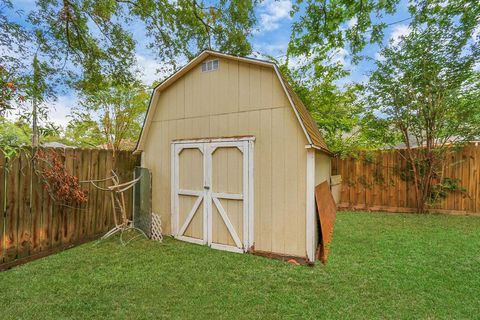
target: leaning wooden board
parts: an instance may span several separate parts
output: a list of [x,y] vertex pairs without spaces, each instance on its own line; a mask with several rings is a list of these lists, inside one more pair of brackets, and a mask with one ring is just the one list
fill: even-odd
[[333,230],[336,218],[336,206],[328,184],[326,181],[316,186],[315,191],[315,197],[317,205],[317,211],[319,216],[321,233],[321,237],[319,247],[317,251],[317,257],[322,263],[326,263],[328,255],[329,249],[329,245],[332,238]]

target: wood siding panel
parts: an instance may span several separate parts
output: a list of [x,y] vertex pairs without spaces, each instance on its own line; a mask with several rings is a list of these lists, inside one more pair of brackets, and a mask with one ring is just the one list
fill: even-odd
[[[307,192],[306,185],[306,179],[297,178],[297,196],[298,202],[296,210],[297,214],[296,215],[298,221],[297,228],[297,246],[298,244],[297,253],[303,253],[303,256],[306,256],[306,214],[300,214],[300,212],[306,212],[306,196]],[[306,139],[303,133],[303,129],[299,126],[297,126],[297,133],[296,137],[297,141],[297,150],[296,154],[297,160],[297,172],[296,170],[297,177],[306,177],[307,173],[306,174],[307,150],[305,147]]]
[[248,94],[249,98],[248,104],[245,110],[253,110],[261,108],[262,104],[261,105],[262,90],[261,92],[262,84],[262,68],[257,66],[249,65],[250,70],[249,77],[250,77]]
[[[184,117],[187,118],[191,118],[193,113],[194,115],[194,110],[196,106],[197,105],[195,100],[194,99],[194,94],[193,94],[195,78],[193,74],[194,73],[188,73],[183,77],[184,81],[184,94],[185,100]],[[158,104],[159,106],[163,104]],[[159,109],[161,108],[157,108],[157,110]]]
[[260,156],[260,162],[256,164],[260,169],[261,173],[260,182],[260,209],[256,215],[258,217],[259,227],[258,232],[255,232],[256,245],[257,249],[260,248],[265,251],[272,251],[272,167],[272,114],[271,110],[262,110],[260,116],[261,121],[260,132],[261,139],[256,140],[256,152],[258,152]]
[[273,91],[273,87],[274,75],[276,79],[276,75],[272,72],[271,68],[260,68],[261,75],[260,82],[260,92],[256,92],[260,97],[260,101],[259,106],[262,108],[266,107],[273,106],[273,97],[274,93]]
[[194,72],[194,80],[192,84],[193,86],[194,106],[193,111],[191,115],[192,117],[205,116],[211,114],[212,109],[210,95],[210,88],[211,84],[210,80],[212,73],[210,72],[202,73],[199,68],[195,68],[190,72]]
[[239,62],[228,61],[228,74],[227,85],[225,105],[228,106],[227,112],[239,112]]
[[285,197],[284,193],[285,183],[285,157],[281,155],[284,153],[285,125],[285,112],[286,108],[272,109],[272,158],[271,162],[272,178],[272,182],[271,186],[272,190],[272,214],[271,218],[272,224],[272,252],[285,252],[285,245],[284,238],[286,227],[285,222],[286,218],[285,205]]
[[185,79],[179,79],[179,80],[175,85],[176,102],[176,106],[175,111],[176,109],[176,114],[175,118],[184,118],[185,116]]
[[[303,247],[298,244],[299,240],[298,235],[299,229],[303,227],[300,223],[298,215],[291,214],[297,211],[299,207],[298,180],[298,173],[299,159],[294,154],[299,151],[299,142],[296,137],[298,132],[295,121],[296,121],[293,110],[285,108],[285,127],[283,134],[285,138],[284,148],[279,152],[283,152],[285,177],[284,188],[284,196],[285,201],[284,206],[285,213],[284,222],[286,225],[284,233],[284,253],[295,255]],[[304,145],[301,146],[300,152],[304,152]]]
[[249,65],[243,64],[239,64],[238,70],[239,84],[238,82],[239,88],[238,87],[239,95],[239,110],[242,111],[249,110],[250,106],[250,96],[249,92],[250,86],[250,69]]

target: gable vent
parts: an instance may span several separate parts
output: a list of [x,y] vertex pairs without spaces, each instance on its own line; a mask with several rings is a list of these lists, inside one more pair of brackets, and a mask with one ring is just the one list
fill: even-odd
[[208,60],[210,61],[203,62],[202,65],[202,72],[208,72],[217,70],[219,66],[219,61],[217,60]]

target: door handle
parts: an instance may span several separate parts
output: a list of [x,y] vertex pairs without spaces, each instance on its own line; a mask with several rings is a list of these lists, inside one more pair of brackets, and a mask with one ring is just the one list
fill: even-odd
[[210,186],[204,186],[204,189],[209,190],[210,188]]

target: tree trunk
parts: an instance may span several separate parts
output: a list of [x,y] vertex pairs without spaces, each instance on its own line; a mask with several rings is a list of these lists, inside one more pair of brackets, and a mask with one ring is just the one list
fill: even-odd
[[38,125],[37,112],[37,100],[34,96],[32,104],[32,147],[34,148],[38,147],[39,143]]

